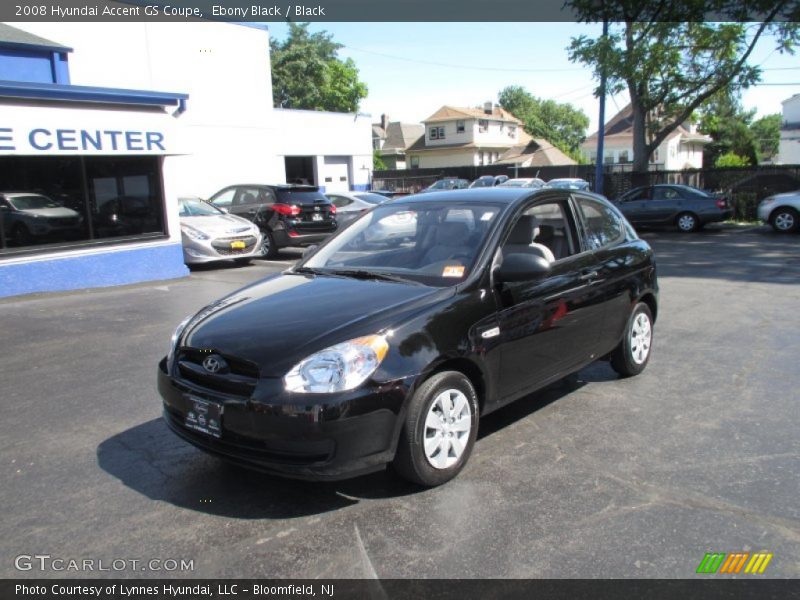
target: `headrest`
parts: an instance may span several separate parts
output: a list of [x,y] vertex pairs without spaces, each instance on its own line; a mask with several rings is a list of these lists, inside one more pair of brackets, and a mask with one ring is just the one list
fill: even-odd
[[506,242],[507,244],[526,245],[530,245],[533,239],[535,233],[534,229],[538,227],[538,221],[534,215],[523,215],[517,222],[511,232]]
[[460,246],[465,244],[469,235],[469,230],[466,224],[461,222],[445,222],[438,225],[436,231],[436,245],[451,246]]

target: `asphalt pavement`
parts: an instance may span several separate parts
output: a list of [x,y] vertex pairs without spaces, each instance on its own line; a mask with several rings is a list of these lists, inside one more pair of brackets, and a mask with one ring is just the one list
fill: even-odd
[[[656,249],[661,288],[661,302],[651,362],[642,376],[620,380],[605,362],[586,367],[575,380],[546,389],[485,418],[470,463],[456,480],[438,489],[421,490],[383,473],[337,483],[295,482],[244,470],[206,455],[178,439],[163,425],[154,374],[176,323],[211,300],[291,264],[301,252],[283,250],[278,261],[256,261],[250,266],[204,267],[183,280],[1,300],[0,437],[0,577],[157,576],[196,577],[432,577],[691,578],[706,552],[772,552],[773,556],[764,577],[800,577],[800,235],[781,236],[759,227],[708,231],[687,235],[663,231],[642,234]],[[167,573],[134,567],[102,572],[16,570],[15,557],[38,554],[69,560],[192,560],[193,570]]]

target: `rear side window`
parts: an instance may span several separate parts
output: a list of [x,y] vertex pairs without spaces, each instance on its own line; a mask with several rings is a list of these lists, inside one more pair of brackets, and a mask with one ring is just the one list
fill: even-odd
[[289,204],[312,204],[321,202],[328,203],[328,198],[319,191],[298,190],[288,189],[275,189],[278,203]]
[[621,219],[613,209],[600,202],[586,198],[577,197],[576,200],[583,224],[588,248],[593,250],[610,245],[624,238],[624,231]]

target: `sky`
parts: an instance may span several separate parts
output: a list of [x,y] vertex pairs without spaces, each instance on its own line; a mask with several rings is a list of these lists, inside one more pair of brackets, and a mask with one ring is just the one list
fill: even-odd
[[[597,84],[588,68],[569,61],[566,50],[572,37],[583,35],[594,37],[601,33],[601,25],[570,23],[311,23],[311,32],[326,30],[332,34],[335,41],[345,46],[338,52],[341,58],[351,57],[358,67],[361,79],[369,87],[369,95],[361,104],[360,111],[371,114],[376,123],[384,113],[393,121],[418,123],[444,105],[474,107],[489,100],[496,102],[500,90],[509,85],[520,85],[536,96],[570,103],[584,111],[590,119],[589,134],[597,129],[599,103],[592,93]],[[800,92],[800,55],[782,55],[774,51],[771,38],[761,40],[751,58],[751,64],[760,64],[765,71],[762,77],[764,83],[795,83],[790,86],[758,86],[744,92],[742,98],[745,108],[757,110],[757,116],[781,112],[781,101]],[[606,122],[628,102],[627,93],[606,99]],[[288,34],[288,24],[268,23],[270,35],[282,41]]]

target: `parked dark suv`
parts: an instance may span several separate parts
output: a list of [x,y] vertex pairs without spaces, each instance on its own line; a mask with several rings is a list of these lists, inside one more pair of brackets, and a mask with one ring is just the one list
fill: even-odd
[[295,185],[240,184],[226,187],[214,194],[209,200],[213,205],[225,210],[232,214],[243,217],[257,224],[263,233],[263,256],[267,258],[275,258],[279,249],[288,246],[307,246],[320,243],[337,229],[336,210],[327,197],[320,192],[317,186]]
[[619,208],[633,226],[676,226],[681,232],[691,232],[699,230],[708,223],[724,221],[732,216],[733,210],[726,199],[687,185],[658,184],[651,186],[635,188],[622,196],[616,201]]

